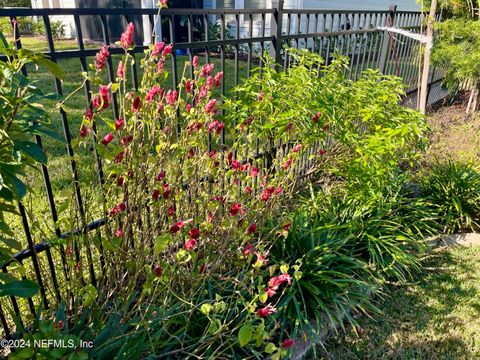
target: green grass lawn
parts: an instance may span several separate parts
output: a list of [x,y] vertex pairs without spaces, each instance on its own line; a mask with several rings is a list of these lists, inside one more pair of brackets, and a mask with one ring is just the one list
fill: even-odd
[[318,356],[311,355],[309,359],[333,359],[337,360],[358,359],[423,359],[427,360],[448,359],[454,360],[463,359],[480,359],[480,247],[458,247],[432,253],[423,260],[424,273],[416,277],[416,282],[387,289],[385,300],[379,304],[382,314],[374,315],[372,319],[364,318],[360,319],[359,338],[350,332],[346,335],[330,338],[325,345],[328,352],[319,348]]

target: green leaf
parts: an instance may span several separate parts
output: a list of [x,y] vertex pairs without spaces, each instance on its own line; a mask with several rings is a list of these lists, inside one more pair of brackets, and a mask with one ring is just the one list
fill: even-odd
[[275,344],[273,343],[268,343],[265,348],[265,352],[268,354],[272,354],[273,352],[277,350],[277,348]]
[[8,358],[11,359],[30,359],[34,358],[35,352],[35,348],[33,347],[26,347],[18,350],[9,354]]
[[4,284],[0,284],[0,297],[5,296],[13,296],[25,298],[31,297],[38,292],[39,288],[36,282],[29,280],[24,280],[14,281]]
[[14,186],[14,189],[18,199],[20,199],[20,200],[26,195],[27,191],[26,185],[19,179],[17,177],[13,176],[12,178],[12,182]]
[[240,328],[238,335],[239,342],[241,347],[245,347],[250,341],[252,337],[253,331],[253,326],[251,323],[247,323]]
[[200,306],[200,311],[205,315],[206,315],[207,317],[213,308],[214,307],[210,304],[206,303],[204,304],[202,304],[201,308]]
[[[10,238],[5,238],[0,236],[0,241],[1,241],[7,245],[9,247],[18,251],[21,251],[23,248],[20,242],[14,239]],[[1,231],[1,227],[0,229]]]
[[259,298],[262,303],[266,303],[266,302],[268,299],[268,295],[266,291],[262,291],[259,296]]
[[36,161],[45,164],[47,163],[47,157],[44,152],[42,148],[37,144],[32,142],[26,141],[15,141],[14,144],[14,150],[19,151],[21,151],[25,153],[31,157]]
[[77,351],[71,354],[68,359],[71,360],[88,360],[88,353],[82,350],[81,351]]
[[97,297],[98,293],[97,289],[92,285],[88,285],[82,289],[83,295],[83,301],[82,303],[84,307],[86,307],[90,306],[95,299]]
[[5,38],[3,33],[0,30],[0,40],[2,47],[2,48],[6,48],[8,47],[8,43]]
[[158,236],[155,241],[154,249],[154,253],[155,255],[159,255],[163,250],[171,241],[171,235],[167,235],[169,234],[166,235]]
[[55,76],[57,78],[61,80],[64,78],[64,74],[58,64],[48,59],[43,56],[38,56],[33,60],[35,64],[45,66],[49,72]]

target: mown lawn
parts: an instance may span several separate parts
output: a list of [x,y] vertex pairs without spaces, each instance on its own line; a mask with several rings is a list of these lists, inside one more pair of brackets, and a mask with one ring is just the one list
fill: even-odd
[[326,351],[319,347],[316,356],[311,354],[309,359],[430,359],[480,359],[480,247],[459,247],[432,253],[423,260],[424,270],[423,274],[416,276],[416,282],[387,289],[385,300],[379,304],[382,314],[360,319],[359,337],[348,330],[348,334],[329,339],[325,345]]

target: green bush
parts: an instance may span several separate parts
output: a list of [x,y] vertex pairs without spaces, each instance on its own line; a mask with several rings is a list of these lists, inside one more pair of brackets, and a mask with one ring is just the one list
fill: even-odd
[[419,178],[422,196],[428,199],[439,207],[440,220],[445,232],[450,233],[457,231],[468,230],[478,230],[480,222],[480,173],[476,167],[472,164],[464,164],[451,161],[438,163],[422,172]]
[[[30,17],[20,17],[17,18],[20,36],[45,36],[45,28],[43,20],[36,21]],[[56,39],[65,37],[65,25],[62,21],[58,20],[51,20],[50,23],[53,37]],[[13,36],[12,25],[9,18],[1,17],[0,20],[0,31],[7,36]]]

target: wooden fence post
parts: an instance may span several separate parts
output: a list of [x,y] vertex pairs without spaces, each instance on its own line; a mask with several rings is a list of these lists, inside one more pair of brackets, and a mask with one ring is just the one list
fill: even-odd
[[419,105],[418,107],[422,114],[426,113],[427,102],[428,100],[428,95],[430,64],[431,49],[433,44],[433,28],[435,19],[437,4],[437,0],[432,0],[428,21],[427,30],[427,41],[425,45],[425,49],[423,69],[422,73],[420,90],[420,94]]

